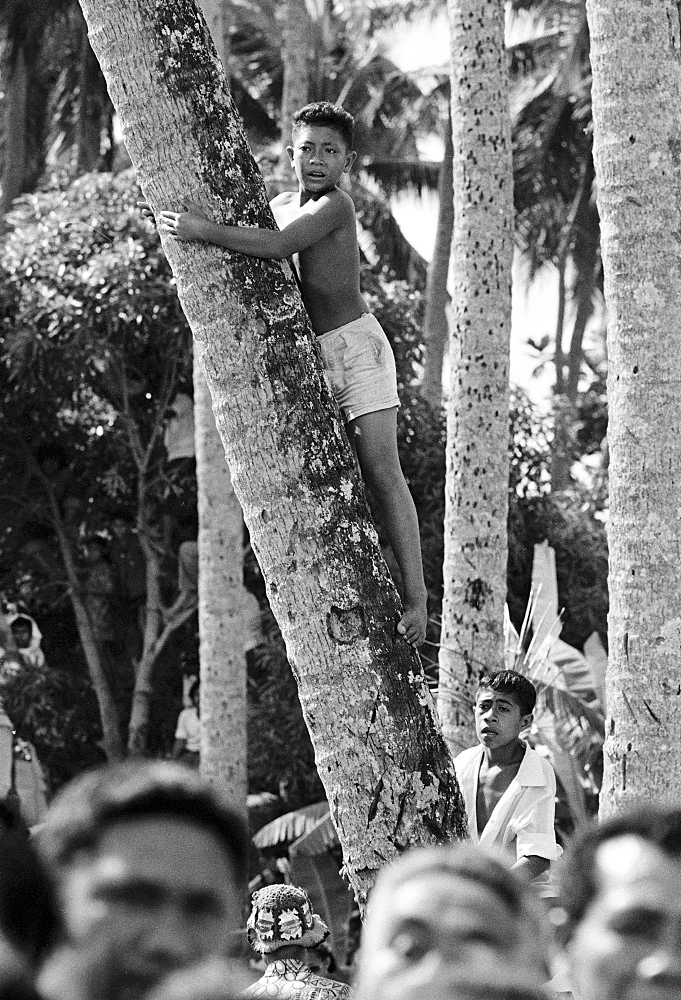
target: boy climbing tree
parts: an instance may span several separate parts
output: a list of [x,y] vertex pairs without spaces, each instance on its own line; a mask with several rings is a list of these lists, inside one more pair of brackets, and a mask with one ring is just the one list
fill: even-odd
[[[337,186],[343,175],[350,170],[356,155],[353,149],[354,122],[349,112],[325,101],[305,106],[293,115],[292,144],[287,150],[298,181],[298,192],[281,192],[270,204],[280,230],[222,225],[211,221],[199,207],[191,204],[188,212],[160,211],[159,230],[179,240],[201,240],[219,245],[231,251],[265,259],[284,259],[293,255],[303,301],[319,343],[326,373],[343,416],[364,478],[376,502],[402,576],[404,613],[396,628],[410,644],[418,646],[425,640],[427,594],[423,576],[417,516],[414,503],[400,466],[396,437],[398,401],[395,362],[388,339],[360,293],[360,260],[354,208],[351,198]],[[148,204],[140,202],[145,214],[150,215]]]
[[[460,838],[466,829],[462,801],[417,653],[395,630],[401,611],[368,514],[356,464],[336,413],[303,304],[286,264],[225,251],[208,242],[174,240],[162,231],[161,239],[211,392],[216,422],[229,462],[233,482],[295,677],[317,764],[344,853],[344,866],[361,907],[380,867],[412,844]],[[99,59],[145,199],[159,219],[163,207],[180,212],[188,196],[218,222],[267,228],[274,225],[263,185],[228,90],[222,67],[194,0],[81,0],[92,44]]]

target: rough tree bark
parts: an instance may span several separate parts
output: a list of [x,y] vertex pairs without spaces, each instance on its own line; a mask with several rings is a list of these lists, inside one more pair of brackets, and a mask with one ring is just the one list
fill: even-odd
[[[207,780],[219,786],[243,816],[247,814],[247,679],[243,637],[242,612],[245,602],[243,579],[243,515],[233,490],[222,444],[215,424],[210,393],[195,351],[194,362],[194,412],[196,447],[199,530],[199,655],[201,682],[201,738],[200,771]],[[201,0],[201,6],[224,69],[228,73],[228,42],[225,0]]]
[[246,815],[247,787],[247,752],[246,665],[243,636],[242,615],[244,604],[243,567],[243,518],[241,508],[233,490],[225,455],[212,412],[210,393],[196,355],[194,365],[194,405],[199,513],[199,616],[201,703],[201,738],[200,769],[202,776],[222,789],[239,811]]
[[506,594],[508,474],[509,347],[511,318],[511,275],[513,232],[513,186],[503,3],[499,0],[476,3],[448,0],[452,67],[451,89],[454,161],[454,232],[452,248],[452,329],[450,337],[447,436],[444,581],[438,706],[448,744],[453,753],[475,742],[470,702],[480,673],[503,668],[503,617]]
[[[290,272],[280,264],[242,257],[201,243],[185,244],[163,239],[213,398],[215,415],[237,493],[294,671],[319,770],[344,850],[346,871],[362,904],[379,868],[410,844],[463,836],[466,816],[448,752],[437,724],[418,656],[395,634],[400,604],[381,556],[352,454],[321,369],[317,348]],[[81,0],[92,40],[121,121],[127,146],[147,198],[154,208],[177,207],[191,197],[218,220],[273,226],[262,182],[248,147],[205,23],[191,0],[180,0],[163,7],[154,0]]]
[[635,804],[677,802],[681,793],[679,733],[681,722],[681,518],[678,511],[681,482],[681,357],[678,340],[681,323],[681,262],[678,251],[681,226],[681,30],[678,0],[592,0],[587,4],[593,74],[594,144],[608,323],[608,376],[610,475],[609,562],[609,659],[606,680],[607,721],[601,813],[607,815]]

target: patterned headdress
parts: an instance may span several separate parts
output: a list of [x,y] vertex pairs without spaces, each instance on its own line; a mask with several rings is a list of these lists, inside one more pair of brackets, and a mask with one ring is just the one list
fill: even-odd
[[291,885],[277,884],[256,891],[252,898],[252,909],[247,924],[248,939],[253,950],[262,953],[270,953],[288,945],[295,945],[301,947],[314,947],[329,935],[329,929],[317,914],[313,914],[307,893],[302,889]]

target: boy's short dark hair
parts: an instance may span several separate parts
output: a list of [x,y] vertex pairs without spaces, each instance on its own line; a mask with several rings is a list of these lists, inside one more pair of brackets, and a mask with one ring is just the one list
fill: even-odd
[[569,938],[599,891],[597,856],[599,848],[612,839],[629,836],[637,837],[656,847],[666,855],[681,863],[681,808],[647,807],[619,815],[607,820],[600,824],[587,827],[577,834],[567,850],[559,868],[560,899],[567,921],[564,933]]
[[54,799],[38,838],[42,854],[55,872],[69,867],[78,853],[83,850],[96,850],[103,833],[118,822],[141,817],[166,816],[185,819],[213,833],[225,849],[238,877],[246,870],[248,843],[245,822],[221,795],[186,766],[167,761],[130,761],[95,769],[77,777]]
[[20,614],[15,617],[10,624],[10,628],[13,632],[17,628],[27,628],[31,633],[33,628],[31,619],[25,615]]
[[492,690],[507,694],[515,699],[519,706],[523,715],[531,714],[536,704],[536,689],[530,680],[525,676],[515,671],[509,670],[504,670],[483,676],[479,681],[478,690]]
[[193,701],[195,695],[200,689],[200,680],[197,678],[192,681],[189,687],[188,692],[189,699]]
[[353,150],[354,140],[354,121],[353,116],[339,106],[326,101],[310,103],[293,113],[292,120],[292,135],[293,139],[304,125],[312,125],[329,127],[338,132],[349,150]]

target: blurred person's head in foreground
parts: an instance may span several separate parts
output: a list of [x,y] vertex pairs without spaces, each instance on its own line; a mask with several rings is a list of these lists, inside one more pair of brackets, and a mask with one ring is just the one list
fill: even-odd
[[210,956],[228,956],[237,944],[241,910],[241,882],[246,870],[246,832],[240,817],[195,772],[171,762],[145,761],[105,767],[80,776],[62,791],[50,808],[40,835],[40,846],[54,876],[65,926],[65,940],[45,969],[41,981],[45,993],[55,997],[136,1000],[168,974]]
[[60,926],[59,913],[52,883],[36,851],[28,839],[28,832],[18,816],[4,803],[0,803],[0,1000],[35,1000],[37,994],[33,983],[39,966],[58,941]]
[[164,979],[145,996],[145,1000],[238,1000],[243,997],[243,992],[252,981],[253,976],[246,976],[243,967],[224,959],[210,958],[195,965],[176,971]]
[[549,977],[547,940],[540,914],[527,881],[517,877],[496,858],[469,844],[413,849],[381,871],[369,900],[360,950],[356,988],[359,1000],[518,1000],[544,996],[543,985]]
[[28,969],[35,970],[58,941],[60,929],[60,918],[53,884],[32,843],[28,839],[24,828],[4,804],[0,802],[0,939],[13,949]]
[[560,869],[561,903],[565,913],[564,936],[571,988],[577,1000],[670,1000],[681,997],[681,809],[650,808],[613,818],[578,835],[568,849]]

